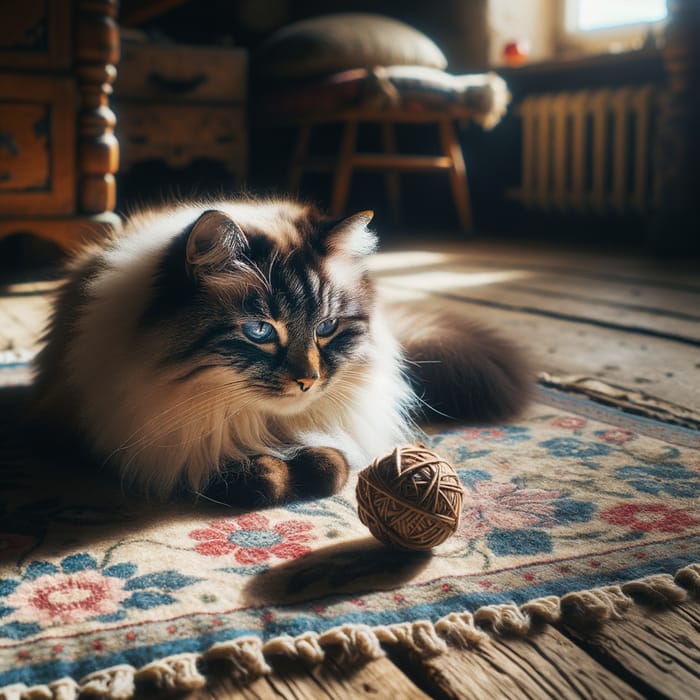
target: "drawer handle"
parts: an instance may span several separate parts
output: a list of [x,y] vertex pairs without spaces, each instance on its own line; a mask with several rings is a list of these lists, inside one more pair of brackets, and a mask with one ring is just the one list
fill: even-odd
[[153,72],[148,75],[148,82],[163,91],[175,94],[182,94],[190,92],[196,89],[207,82],[207,75],[200,73],[187,80],[180,80],[168,78],[160,73]]

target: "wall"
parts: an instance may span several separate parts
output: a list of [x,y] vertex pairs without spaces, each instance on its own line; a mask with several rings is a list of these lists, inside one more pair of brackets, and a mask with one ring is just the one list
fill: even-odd
[[560,0],[553,0],[488,0],[488,35],[489,41],[488,58],[491,66],[499,66],[504,64],[503,49],[506,43],[512,41],[526,41],[530,44],[529,62],[551,58],[554,52],[555,24]]

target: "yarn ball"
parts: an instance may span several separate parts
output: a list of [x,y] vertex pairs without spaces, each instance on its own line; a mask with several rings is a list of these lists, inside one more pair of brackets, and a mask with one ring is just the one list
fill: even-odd
[[389,454],[376,459],[367,467],[359,473],[356,493],[360,520],[378,540],[393,547],[405,550],[428,550],[440,544],[453,534],[458,528],[463,496],[462,486],[455,470],[449,463],[433,452],[421,446],[398,447]]

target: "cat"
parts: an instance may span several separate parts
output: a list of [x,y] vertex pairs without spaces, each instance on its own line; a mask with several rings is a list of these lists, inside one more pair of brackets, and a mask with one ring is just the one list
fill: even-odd
[[57,296],[36,366],[36,409],[45,428],[82,446],[95,460],[112,466],[128,487],[161,500],[188,493],[228,504],[253,507],[331,495],[343,487],[350,471],[401,444],[416,440],[416,420],[424,408],[435,415],[484,421],[514,416],[528,400],[531,378],[527,363],[513,344],[496,333],[458,315],[398,308],[384,312],[365,262],[378,245],[370,226],[372,211],[332,220],[312,205],[285,198],[244,199],[187,203],[135,213],[116,236],[77,255]]

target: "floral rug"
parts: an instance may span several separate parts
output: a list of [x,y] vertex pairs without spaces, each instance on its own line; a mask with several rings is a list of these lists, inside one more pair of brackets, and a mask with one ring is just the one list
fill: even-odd
[[0,505],[0,686],[10,698],[12,689],[49,683],[46,697],[67,697],[99,680],[105,668],[139,682],[160,659],[173,660],[170,670],[190,660],[189,676],[206,677],[208,662],[223,655],[243,674],[242,643],[252,645],[263,665],[281,645],[320,644],[331,630],[406,630],[405,624],[424,619],[432,630],[453,614],[565,594],[679,569],[700,560],[700,452],[700,433],[621,412],[549,389],[540,389],[538,400],[518,423],[493,427],[452,427],[435,431],[426,444],[456,466],[465,491],[459,531],[431,553],[407,553],[386,549],[371,537],[357,517],[353,478],[341,495],[248,514],[207,504],[158,507],[128,498],[107,477],[31,457],[15,432],[4,435]]

